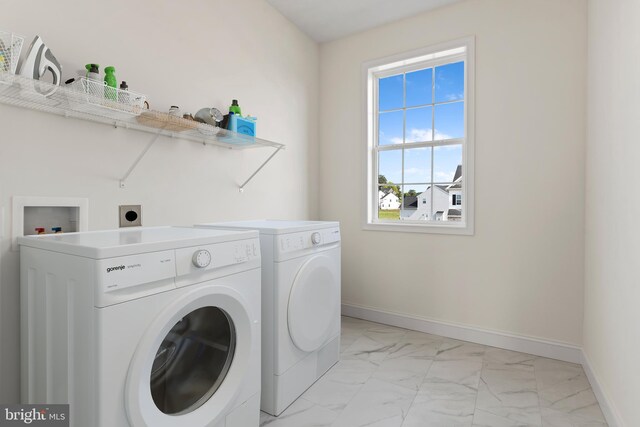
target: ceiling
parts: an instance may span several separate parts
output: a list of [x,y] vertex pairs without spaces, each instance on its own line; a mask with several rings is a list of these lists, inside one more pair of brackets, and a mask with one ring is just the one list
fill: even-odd
[[446,5],[458,2],[463,0],[266,0],[313,39],[319,42],[329,41],[433,9]]

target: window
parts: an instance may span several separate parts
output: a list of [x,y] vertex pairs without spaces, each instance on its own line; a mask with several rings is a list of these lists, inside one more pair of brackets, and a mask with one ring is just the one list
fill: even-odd
[[[366,82],[367,188],[366,229],[430,232],[460,234],[473,234],[473,52],[473,39],[467,39],[365,64]],[[395,204],[382,210],[380,199],[386,195],[394,195]],[[456,206],[456,215],[443,215],[450,206]]]

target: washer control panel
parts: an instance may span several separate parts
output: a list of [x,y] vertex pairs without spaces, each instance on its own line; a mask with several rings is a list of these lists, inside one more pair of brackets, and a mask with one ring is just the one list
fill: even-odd
[[338,242],[340,242],[340,231],[338,227],[313,231],[299,232],[277,236],[276,241],[276,250],[280,253],[288,253],[326,245]]
[[170,250],[96,260],[96,303],[101,304],[101,296],[153,282],[159,282],[158,289],[167,289],[175,287],[175,278],[199,272],[252,262],[256,265],[247,266],[247,268],[260,267],[260,246],[258,238],[251,238],[242,240],[205,245],[201,247],[188,247]]
[[178,276],[194,273],[198,271],[205,271],[248,262],[255,260],[260,261],[260,248],[258,239],[247,239],[243,240],[201,246],[203,247],[192,247],[176,249],[176,272]]

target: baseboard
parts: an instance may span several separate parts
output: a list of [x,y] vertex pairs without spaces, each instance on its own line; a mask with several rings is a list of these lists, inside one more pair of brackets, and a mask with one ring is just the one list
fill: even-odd
[[581,347],[565,343],[551,341],[538,338],[511,334],[504,332],[479,328],[471,326],[439,321],[403,314],[389,312],[369,307],[347,304],[342,304],[342,315],[384,324],[476,343],[535,355],[580,364],[584,361]]
[[342,303],[342,315],[358,318],[369,321],[476,343],[535,355],[575,363],[582,365],[607,422],[610,427],[625,427],[613,402],[603,388],[586,353],[579,347],[574,345],[531,337],[480,328],[408,315],[390,312],[374,308]]
[[583,349],[582,354],[582,365],[585,372],[602,410],[609,427],[624,427],[624,424],[612,400],[606,392],[598,378],[587,355]]

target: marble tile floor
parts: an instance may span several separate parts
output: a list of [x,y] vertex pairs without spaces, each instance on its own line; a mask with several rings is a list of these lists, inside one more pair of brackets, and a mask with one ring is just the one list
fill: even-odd
[[341,360],[277,418],[261,412],[260,427],[437,427],[480,426],[501,427],[529,426],[552,427],[602,427],[607,425],[582,367],[574,364],[431,335],[347,317],[342,317]]

